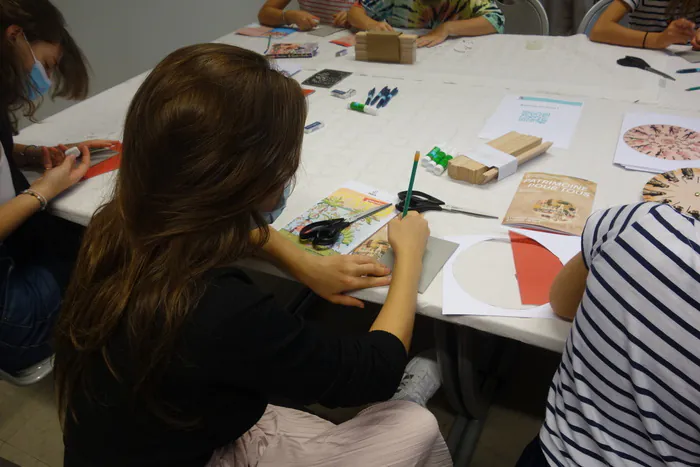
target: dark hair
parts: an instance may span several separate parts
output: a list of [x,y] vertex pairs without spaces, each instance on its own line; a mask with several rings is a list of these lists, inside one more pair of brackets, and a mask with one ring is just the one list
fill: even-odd
[[[158,416],[175,424],[180,422],[157,401],[154,390],[170,357],[181,326],[202,295],[206,286],[203,275],[208,271],[254,253],[267,239],[269,230],[258,208],[283,190],[298,169],[307,105],[299,84],[275,70],[263,55],[222,43],[184,47],[170,54],[152,71],[133,98],[125,122],[122,159],[114,197],[98,211],[87,228],[75,270],[64,301],[57,328],[56,376],[61,418],[69,412],[72,394],[79,391],[93,398],[90,380],[91,364],[101,360],[118,380],[121,376],[111,363],[108,341],[118,332],[126,332],[132,364],[128,372],[133,391],[143,397]],[[254,226],[263,232],[255,242],[249,236]]]
[[16,41],[9,41],[4,34],[10,26],[15,25],[21,27],[29,42],[42,41],[60,45],[62,50],[62,58],[52,77],[54,85],[53,97],[57,96],[72,99],[83,99],[87,96],[89,80],[87,60],[67,30],[65,21],[59,10],[48,0],[0,0],[0,30],[2,34],[0,38],[0,112],[11,114],[12,123],[15,128],[17,119],[14,113],[22,109],[24,116],[32,118],[38,106],[37,103],[30,100],[27,92],[28,86],[33,86],[23,65]]
[[671,19],[684,18],[682,17],[689,18],[694,24],[697,13],[700,13],[700,0],[670,0],[667,9],[666,13]]

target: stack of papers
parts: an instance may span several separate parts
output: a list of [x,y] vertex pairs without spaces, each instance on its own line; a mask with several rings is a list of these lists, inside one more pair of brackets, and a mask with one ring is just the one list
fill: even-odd
[[682,168],[700,168],[700,119],[661,114],[645,113],[627,113],[625,117],[622,126],[614,159],[614,163],[627,169],[657,173],[661,173]]

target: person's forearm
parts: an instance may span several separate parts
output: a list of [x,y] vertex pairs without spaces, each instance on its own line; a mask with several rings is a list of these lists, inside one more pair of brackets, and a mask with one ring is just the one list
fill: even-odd
[[569,320],[573,320],[580,304],[585,291],[588,274],[588,270],[583,259],[582,254],[579,254],[570,260],[557,275],[550,289],[550,304],[555,314],[561,317]]
[[15,143],[13,149],[13,155],[12,153],[13,160],[18,167],[38,166],[42,166],[42,150],[40,146],[32,145],[26,145]]
[[392,275],[392,281],[386,301],[379,314],[372,325],[370,331],[382,330],[390,333],[397,337],[403,344],[407,351],[410,349],[414,323],[418,289],[422,267],[422,258],[410,253],[404,256],[397,253]]
[[12,199],[0,205],[0,241],[4,240],[30,217],[40,210],[41,204],[38,199],[30,195],[19,195]]
[[643,31],[634,30],[623,26],[617,23],[611,22],[594,26],[590,34],[590,40],[597,42],[623,46],[654,49],[661,48],[657,44],[657,39],[661,33],[647,33]]
[[288,24],[286,18],[286,12],[282,9],[269,6],[265,6],[259,11],[258,18],[259,22],[263,25],[270,26],[282,26]]
[[449,21],[444,23],[450,36],[479,36],[497,33],[496,28],[483,16],[481,17],[473,18],[465,20],[459,20]]
[[368,30],[375,22],[366,13],[362,7],[352,6],[348,13],[348,21],[350,25],[360,30]]
[[[281,266],[297,278],[298,272],[298,267],[304,259],[304,256],[309,254],[299,248],[273,228],[269,226],[269,236],[267,241],[262,248],[262,257]],[[255,241],[258,239],[260,234],[259,229],[251,230],[251,239]]]

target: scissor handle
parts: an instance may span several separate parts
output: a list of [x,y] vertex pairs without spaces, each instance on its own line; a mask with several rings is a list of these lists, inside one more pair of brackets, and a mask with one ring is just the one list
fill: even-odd
[[[430,195],[423,192],[414,190],[412,192],[412,196],[411,201],[417,198],[419,201],[423,200],[439,205],[445,204],[443,201]],[[402,203],[405,199],[407,194],[406,190],[398,193],[398,197]],[[413,202],[411,202],[412,206]]]
[[335,219],[320,221],[309,224],[301,229],[299,235],[300,241],[305,242],[311,242],[314,247],[322,246],[326,247],[335,244],[342,230],[346,228],[349,224],[346,220],[341,218],[342,219]]
[[[422,203],[417,203],[412,199],[409,207],[409,211],[414,211],[419,213],[423,213],[431,210],[438,211],[442,210],[440,206],[436,204]],[[405,205],[405,201],[401,201],[395,205],[398,211],[402,212]]]

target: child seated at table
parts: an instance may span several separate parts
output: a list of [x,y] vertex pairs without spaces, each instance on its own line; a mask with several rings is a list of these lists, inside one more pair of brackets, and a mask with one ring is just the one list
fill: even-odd
[[[654,49],[664,49],[673,44],[691,44],[695,50],[700,50],[700,31],[697,27],[700,23],[700,0],[614,0],[605,10],[593,27],[590,33],[590,39],[594,41],[624,46]],[[619,24],[626,14],[629,18],[629,28]]]
[[261,8],[258,15],[258,19],[261,24],[268,26],[279,26],[295,24],[302,31],[312,30],[319,23],[343,28],[349,27],[348,18],[348,11],[353,4],[355,0],[298,0],[300,10],[284,10],[292,0],[267,0]]
[[350,10],[348,17],[351,25],[361,30],[379,31],[383,30],[390,31],[394,28],[432,29],[432,31],[418,39],[418,47],[432,47],[441,43],[451,36],[478,36],[496,33],[503,33],[505,21],[503,14],[493,0],[359,0]]
[[582,252],[568,263],[556,278],[550,292],[551,306],[558,315],[574,320],[559,367],[552,382],[546,406],[545,422],[537,438],[525,449],[516,467],[581,466],[628,466],[697,465],[700,458],[700,290],[700,222],[679,213],[668,205],[642,203],[595,212],[588,221],[582,236]]
[[[404,374],[413,328],[422,259],[430,232],[426,220],[416,213],[391,221],[387,236],[397,258],[392,273],[372,258],[346,255],[320,256],[303,250],[269,226],[282,212],[300,162],[307,106],[300,84],[279,72],[263,55],[225,44],[201,44],[174,51],[154,68],[139,88],[126,115],[121,166],[113,197],[96,213],[88,227],[59,322],[55,368],[60,414],[64,423],[65,466],[216,467],[257,465],[448,466],[452,462],[434,416],[422,406],[435,379],[418,367]],[[385,303],[368,331],[342,337],[308,323],[278,305],[272,296],[258,289],[238,265],[241,260],[266,253],[321,296],[346,305],[363,306],[358,299],[339,293],[343,291],[390,284]],[[381,401],[339,426],[307,413],[269,404],[272,396],[296,406],[317,402],[330,406],[355,406]]]

